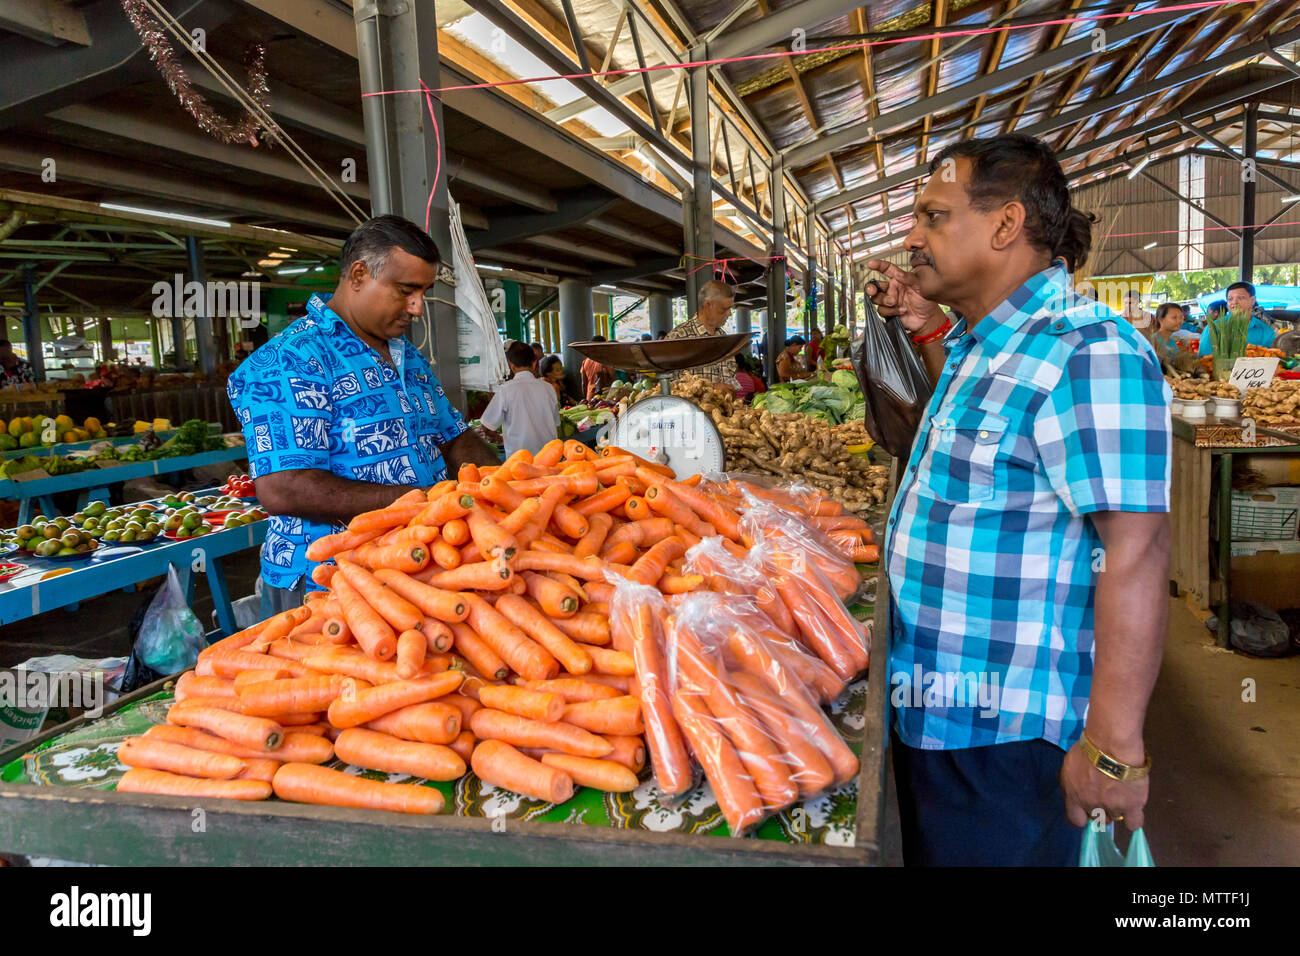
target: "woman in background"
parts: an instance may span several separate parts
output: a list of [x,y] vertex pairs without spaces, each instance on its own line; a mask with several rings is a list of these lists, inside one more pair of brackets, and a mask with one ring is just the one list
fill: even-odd
[[548,355],[541,359],[539,363],[540,378],[552,385],[556,392],[560,407],[564,408],[578,403],[579,401],[567,392],[565,385],[565,372],[561,358],[557,355]]
[[735,357],[737,367],[736,378],[738,384],[737,397],[742,401],[749,403],[754,395],[766,391],[767,387],[758,373],[754,362],[743,353],[738,353]]

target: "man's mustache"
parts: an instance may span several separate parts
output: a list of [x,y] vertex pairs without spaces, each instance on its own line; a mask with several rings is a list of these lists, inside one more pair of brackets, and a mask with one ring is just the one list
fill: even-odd
[[927,255],[923,253],[914,253],[910,258],[910,264],[913,269],[922,265],[926,265],[933,266],[933,260]]

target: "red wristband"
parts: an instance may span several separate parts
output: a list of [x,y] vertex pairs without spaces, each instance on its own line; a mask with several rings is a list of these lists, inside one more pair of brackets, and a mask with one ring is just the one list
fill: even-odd
[[940,340],[953,328],[952,323],[950,318],[946,318],[944,322],[938,329],[931,333],[921,336],[912,336],[912,341],[917,345],[924,345],[931,344]]

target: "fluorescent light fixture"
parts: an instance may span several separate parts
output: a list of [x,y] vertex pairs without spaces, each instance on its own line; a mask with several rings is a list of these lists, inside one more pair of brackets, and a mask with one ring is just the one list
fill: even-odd
[[1287,203],[1295,202],[1300,201],[1300,195],[1290,195],[1282,197],[1282,202]]
[[499,265],[495,265],[484,263],[477,263],[478,268],[496,271],[504,271],[504,267]]
[[264,267],[269,267],[281,264],[281,260],[269,259],[262,259],[257,262],[258,265]]
[[293,268],[276,270],[278,275],[289,275],[302,274],[308,272],[308,270],[305,266],[300,268]]
[[1127,175],[1128,180],[1132,180],[1151,162],[1151,156],[1146,156],[1133,167]]
[[1158,244],[1155,240],[1143,246],[1144,250],[1148,250],[1156,247]]
[[295,248],[281,246],[283,247],[278,248],[286,252],[294,252],[299,251]]
[[272,259],[277,259],[281,260],[290,258],[290,254],[286,252],[273,251],[267,254],[267,258]]
[[100,202],[100,208],[146,215],[180,221],[225,228],[230,228],[231,223],[223,221],[193,216],[105,202]]

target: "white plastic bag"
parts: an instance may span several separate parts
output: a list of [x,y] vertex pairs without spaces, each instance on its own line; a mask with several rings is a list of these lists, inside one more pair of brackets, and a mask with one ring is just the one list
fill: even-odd
[[199,651],[207,645],[202,626],[188,605],[174,567],[169,567],[167,580],[155,596],[146,613],[137,638],[136,653],[147,667],[161,675],[171,675],[191,667],[196,663]]
[[457,322],[460,381],[463,388],[489,392],[507,378],[509,371],[504,349],[487,295],[480,279],[461,223],[458,205],[448,196],[451,236],[453,248],[453,267],[456,275],[455,300],[458,311]]

